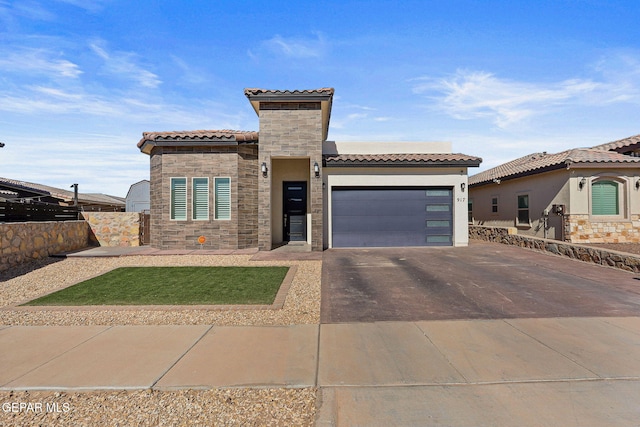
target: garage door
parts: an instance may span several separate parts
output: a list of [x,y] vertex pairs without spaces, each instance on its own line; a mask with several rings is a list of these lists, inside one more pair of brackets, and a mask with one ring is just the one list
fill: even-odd
[[453,219],[452,214],[452,189],[432,187],[332,187],[332,247],[387,247],[410,246],[452,246]]

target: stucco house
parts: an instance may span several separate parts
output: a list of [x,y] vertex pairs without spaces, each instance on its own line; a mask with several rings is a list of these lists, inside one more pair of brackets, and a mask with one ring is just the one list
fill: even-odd
[[517,227],[517,233],[577,243],[607,243],[640,242],[640,157],[640,135],[588,148],[576,148],[553,154],[543,153],[533,153],[469,177],[470,222],[481,225]]
[[213,130],[144,133],[138,144],[139,149],[150,156],[151,246],[163,249],[196,249],[202,247],[214,249],[258,248],[267,251],[292,242],[317,251],[337,247],[425,246],[435,245],[464,246],[468,244],[467,204],[467,168],[480,166],[481,158],[451,152],[451,143],[398,142],[369,143],[327,141],[334,91],[331,87],[311,90],[283,90],[245,89],[245,94],[259,118],[259,131]]

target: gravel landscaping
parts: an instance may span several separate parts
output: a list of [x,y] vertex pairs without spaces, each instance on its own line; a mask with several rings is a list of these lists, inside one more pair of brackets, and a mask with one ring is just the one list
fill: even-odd
[[[56,262],[45,260],[16,268],[0,274],[0,325],[276,325],[319,324],[320,313],[321,261],[250,261],[251,255],[189,255],[185,256],[133,256],[109,258],[69,258]],[[290,389],[235,388],[228,389],[166,391],[155,390],[90,392],[17,392],[0,392],[0,426],[76,425],[81,426],[107,425],[112,426],[179,426],[184,425],[313,426],[316,410],[316,388]],[[214,307],[187,309],[171,307],[146,309],[121,307],[108,309],[79,307],[70,308],[15,307],[24,302],[123,266],[188,266],[297,266],[297,270],[282,309],[254,309],[245,307],[225,309]],[[17,410],[20,403],[33,404],[31,408],[38,409],[41,403],[42,411]]]
[[[273,325],[318,324],[320,315],[320,295],[321,261],[250,261],[250,255],[197,255],[179,256],[139,256],[104,258],[68,258],[62,261],[46,265],[7,280],[0,275],[0,301],[0,324],[7,325],[207,325]],[[205,309],[169,309],[163,308],[145,309],[121,307],[114,309],[101,309],[77,307],[66,309],[49,309],[45,307],[13,307],[53,291],[105,273],[117,267],[130,266],[250,266],[297,265],[297,271],[282,310],[257,310],[249,308],[222,310],[217,308]]]

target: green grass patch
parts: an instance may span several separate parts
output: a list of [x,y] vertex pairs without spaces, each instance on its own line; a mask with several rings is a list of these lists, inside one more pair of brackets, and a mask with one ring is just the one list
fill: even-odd
[[279,289],[288,271],[288,267],[121,267],[107,273],[34,300],[22,305],[37,306],[128,305],[212,305],[235,304],[272,304]]

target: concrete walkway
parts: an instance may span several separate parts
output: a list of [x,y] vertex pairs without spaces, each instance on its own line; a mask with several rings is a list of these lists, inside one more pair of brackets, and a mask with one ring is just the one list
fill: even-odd
[[36,327],[16,326],[0,328],[0,390],[49,390],[170,389],[227,387],[319,387],[322,398],[318,426],[385,425],[475,426],[488,425],[639,426],[640,406],[640,317],[611,318],[568,318],[394,322],[257,327],[191,326],[118,326]]

